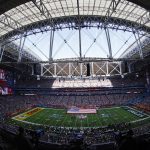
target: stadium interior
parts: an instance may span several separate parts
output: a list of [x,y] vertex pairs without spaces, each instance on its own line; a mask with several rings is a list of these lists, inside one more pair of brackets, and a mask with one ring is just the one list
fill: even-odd
[[[137,150],[150,150],[150,1],[146,0],[20,0],[0,0],[0,150],[78,150],[128,150],[132,149]],[[45,45],[48,45],[47,51]],[[91,39],[91,44],[88,40]]]

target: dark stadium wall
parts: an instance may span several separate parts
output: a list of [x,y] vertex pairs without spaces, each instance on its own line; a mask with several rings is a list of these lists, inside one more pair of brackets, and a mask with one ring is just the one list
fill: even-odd
[[37,71],[36,64],[33,64],[33,75],[36,75],[37,73]]
[[87,67],[87,76],[90,76],[90,64],[88,62]]
[[32,73],[32,75],[40,75],[41,74],[40,70],[41,72],[41,68],[40,64],[33,64],[32,70],[33,68]]
[[130,73],[134,72],[134,65],[133,65],[127,61],[123,61],[121,64],[122,70],[123,75],[125,73]]

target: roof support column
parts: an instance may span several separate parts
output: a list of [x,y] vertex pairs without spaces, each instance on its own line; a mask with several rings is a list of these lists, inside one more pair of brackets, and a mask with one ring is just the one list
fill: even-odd
[[139,54],[141,59],[145,58],[143,57],[143,53],[140,39],[139,34],[137,31],[137,37],[135,33],[133,33],[136,41],[139,48]]
[[109,62],[107,60],[106,65],[106,74],[104,75],[108,75],[109,73]]
[[26,37],[22,37],[24,36],[22,34],[20,41],[20,43],[18,49],[19,54],[18,57],[18,62],[21,62],[23,52],[23,48],[25,43]]
[[72,67],[70,61],[69,63],[69,75],[71,78],[72,74],[72,69],[71,71]]
[[111,44],[109,31],[107,27],[106,26],[105,31],[106,37],[108,46],[109,54],[109,58],[112,59],[112,51]]
[[41,76],[43,76],[43,64],[41,64]]
[[131,64],[129,63],[127,63],[129,73],[132,73],[131,66]]
[[119,62],[119,68],[120,72],[119,70],[121,77],[123,75],[122,66],[122,62]]
[[94,75],[94,64],[95,63],[91,62],[91,73],[93,77]]
[[31,70],[31,75],[34,75],[34,68],[32,63],[31,69],[32,71]]
[[56,78],[57,75],[57,73],[56,70],[57,72],[56,68],[56,66],[57,68],[56,63],[52,64],[54,65],[54,75]]
[[[79,27],[79,56],[80,56],[80,60],[82,59],[82,46],[81,46],[81,28]],[[79,25],[80,26],[80,25]]]
[[56,32],[52,29],[51,28],[50,35],[50,41],[49,54],[49,61],[52,61],[53,60],[52,56],[53,48],[54,36],[54,32]]
[[83,69],[83,65],[84,64],[80,63],[80,75],[82,79]]
[[5,48],[5,46],[2,46],[0,43],[0,63],[2,61],[3,55]]
[[2,47],[0,43],[0,59],[1,57],[2,51]]
[[80,17],[79,4],[79,0],[77,0],[77,4],[78,14],[78,22],[79,36],[79,58],[81,61],[82,57],[82,49],[81,36],[81,24]]

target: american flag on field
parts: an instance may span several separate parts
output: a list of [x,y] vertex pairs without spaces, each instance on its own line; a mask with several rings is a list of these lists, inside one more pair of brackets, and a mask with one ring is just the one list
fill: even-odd
[[68,109],[67,113],[70,114],[95,114],[96,113],[96,109],[86,109],[74,108],[70,108],[72,109]]
[[74,107],[71,108],[67,111],[73,112],[77,112],[81,109],[80,108]]

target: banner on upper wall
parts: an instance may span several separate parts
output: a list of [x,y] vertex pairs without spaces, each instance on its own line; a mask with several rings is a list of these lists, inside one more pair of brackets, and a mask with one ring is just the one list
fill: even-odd
[[12,89],[8,87],[3,87],[5,88],[0,87],[0,95],[9,95],[13,94],[13,93]]
[[0,69],[0,79],[3,80],[5,79],[5,71],[2,69]]
[[8,95],[8,88],[6,87],[2,89],[2,95]]
[[14,84],[13,73],[9,71],[6,71],[2,69],[0,69],[0,95],[8,95],[13,94],[12,88]]

